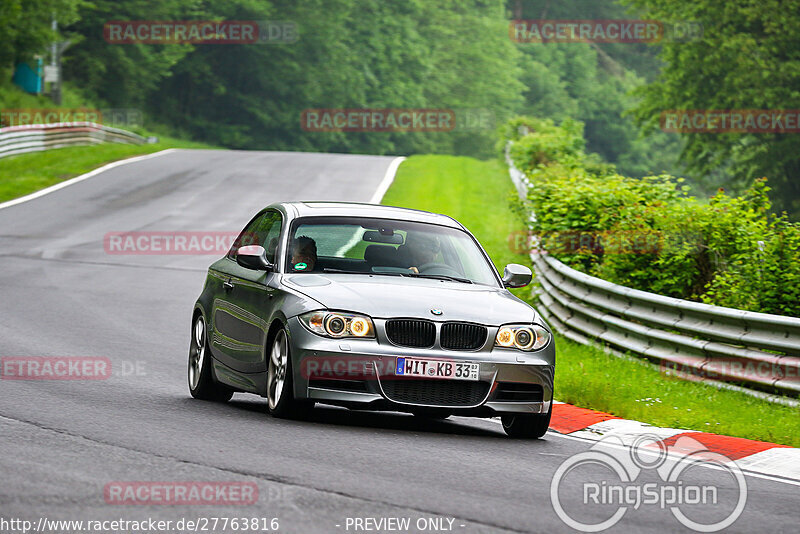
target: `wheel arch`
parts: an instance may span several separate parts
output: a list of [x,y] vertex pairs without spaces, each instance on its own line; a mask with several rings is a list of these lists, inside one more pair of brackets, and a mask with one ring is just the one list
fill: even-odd
[[287,330],[287,336],[289,335],[288,330],[286,327],[287,320],[281,314],[273,318],[268,329],[264,348],[265,352],[265,361],[267,361],[268,355],[275,337],[280,329]]
[[206,321],[207,324],[207,322],[206,313],[199,301],[195,305],[193,309],[192,316],[192,326],[198,315],[202,315]]

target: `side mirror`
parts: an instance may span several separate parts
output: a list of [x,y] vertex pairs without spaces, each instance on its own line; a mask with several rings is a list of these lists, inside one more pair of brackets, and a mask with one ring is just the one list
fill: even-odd
[[523,287],[529,284],[532,279],[532,272],[528,267],[518,264],[508,264],[504,269],[504,274],[502,280],[505,287],[516,288]]
[[248,269],[266,271],[272,269],[273,265],[268,260],[266,256],[266,251],[261,245],[249,245],[238,248],[236,255],[236,260],[238,264]]

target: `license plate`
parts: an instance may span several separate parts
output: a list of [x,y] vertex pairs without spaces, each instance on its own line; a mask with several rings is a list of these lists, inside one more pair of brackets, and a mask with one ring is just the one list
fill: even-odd
[[396,358],[395,376],[409,376],[461,380],[478,381],[479,377],[480,363],[440,360],[433,360],[403,357]]

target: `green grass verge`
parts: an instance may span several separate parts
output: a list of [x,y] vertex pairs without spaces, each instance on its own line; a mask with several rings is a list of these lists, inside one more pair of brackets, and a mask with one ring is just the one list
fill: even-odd
[[[697,430],[800,446],[800,410],[770,403],[747,395],[668,377],[651,367],[612,356],[596,348],[576,344],[556,335],[558,358],[555,388],[557,398],[565,402],[660,426]],[[514,190],[504,166],[499,161],[481,161],[465,157],[439,156],[412,156],[399,167],[394,183],[383,200],[384,204],[421,209],[454,216],[476,235],[499,268],[510,262],[529,264],[527,257],[510,250],[508,235],[525,229],[524,222],[512,211]],[[518,296],[530,302],[530,290],[516,290]]]
[[[529,264],[529,259],[525,255],[514,252],[510,244],[515,232],[525,231],[520,217],[511,210],[514,190],[503,166],[497,161],[481,161],[466,157],[427,155],[410,157],[400,165],[395,180],[382,201],[383,204],[424,210],[450,215],[463,224],[480,241],[501,273],[505,265],[511,263]],[[513,290],[523,299],[530,291],[525,289]]]
[[556,375],[556,390],[559,400],[659,426],[688,429],[774,442],[799,447],[800,443],[800,409],[775,404],[733,391],[719,390],[710,386],[669,377],[648,366],[619,358],[592,347],[582,345],[557,337],[558,361]]
[[[154,126],[155,132],[145,128],[120,126],[124,129],[146,136],[155,135],[160,139],[156,144],[134,145],[111,143],[63,148],[15,156],[0,158],[0,202],[20,197],[90,171],[113,161],[155,152],[168,148],[217,148],[201,143],[186,141],[160,134],[171,131],[161,126]],[[97,104],[86,98],[78,88],[66,83],[63,92],[63,104],[57,107],[47,96],[27,94],[10,82],[10,72],[0,69],[0,90],[0,110],[36,108],[51,109],[97,108],[110,107]]]
[[159,138],[159,143],[139,145],[108,143],[93,145],[69,147],[8,157],[0,159],[0,202],[20,197],[90,171],[113,161],[155,152],[169,148],[214,148],[204,144],[168,138]]

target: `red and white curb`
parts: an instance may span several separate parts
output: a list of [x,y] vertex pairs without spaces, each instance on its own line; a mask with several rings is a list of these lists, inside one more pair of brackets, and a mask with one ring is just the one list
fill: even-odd
[[681,456],[685,454],[678,444],[680,438],[687,436],[701,443],[709,452],[721,454],[734,462],[742,471],[800,481],[800,449],[778,444],[691,430],[658,427],[632,420],[623,419],[610,414],[555,401],[549,429],[565,436],[594,441],[599,441],[614,435],[624,444],[631,446],[642,436],[647,435],[660,437],[671,456]]

